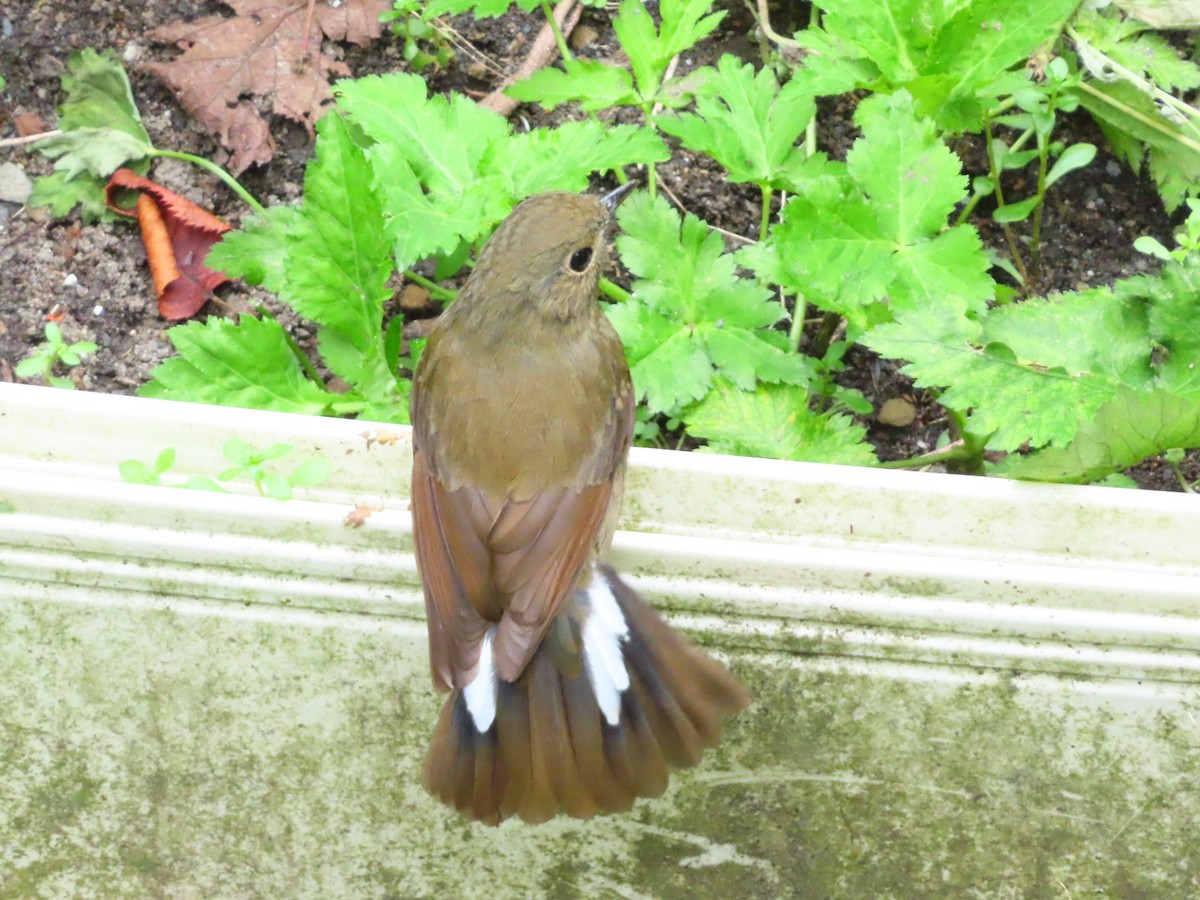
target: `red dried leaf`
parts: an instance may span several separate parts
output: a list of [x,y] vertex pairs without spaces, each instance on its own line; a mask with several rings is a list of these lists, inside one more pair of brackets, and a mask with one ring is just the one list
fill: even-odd
[[[138,218],[157,295],[160,314],[168,320],[186,319],[196,314],[208,299],[215,288],[229,280],[223,272],[210,269],[203,263],[210,249],[230,227],[227,223],[190,201],[127,169],[119,169],[112,176],[107,187],[108,205],[114,212]],[[114,202],[114,192],[121,187],[141,191],[135,212],[120,208]]]
[[322,37],[364,45],[381,33],[380,13],[392,6],[390,0],[345,0],[336,7],[320,2],[306,36],[305,23],[310,0],[224,0],[236,13],[235,17],[209,16],[190,22],[173,22],[154,30],[149,36],[153,41],[178,43],[186,52],[171,63],[147,63],[143,68],[165,82],[176,94],[182,105],[219,139],[233,154],[229,167],[237,175],[251,165],[269,162],[276,150],[265,119],[246,97],[267,99],[275,113],[302,123],[312,135],[313,126],[332,98],[329,78],[351,74],[346,65],[321,51]]

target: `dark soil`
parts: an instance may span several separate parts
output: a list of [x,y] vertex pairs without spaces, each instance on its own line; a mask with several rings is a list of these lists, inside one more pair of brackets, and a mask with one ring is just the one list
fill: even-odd
[[[41,342],[45,321],[57,320],[67,340],[93,340],[101,349],[70,373],[80,389],[132,394],[156,363],[172,353],[154,299],[143,248],[134,227],[123,222],[91,224],[47,218],[46,212],[0,201],[0,380],[13,380],[12,367]],[[167,21],[229,11],[215,0],[62,0],[0,0],[0,71],[9,81],[0,98],[0,139],[15,137],[14,116],[35,111],[53,128],[62,95],[59,78],[73,49],[109,47],[126,58],[145,125],[156,146],[185,150],[223,162],[227,155],[179,106],[162,84],[138,70],[138,62],[171,57],[172,49],[148,44],[144,34]],[[1115,160],[1090,118],[1081,113],[1068,120],[1063,138],[1090,141],[1102,148],[1096,162],[1083,173],[1063,180],[1051,192],[1043,226],[1041,292],[1105,285],[1121,277],[1153,270],[1153,262],[1131,248],[1134,237],[1149,233],[1168,243],[1171,225],[1151,184]],[[887,399],[904,398],[915,406],[915,421],[901,428],[880,424],[874,415],[863,420],[882,460],[903,459],[933,449],[948,427],[945,413],[927,392],[916,390],[894,365],[862,350],[852,350],[841,382],[860,389],[878,410]],[[496,21],[477,22],[465,17],[453,21],[470,52],[459,52],[458,63],[430,78],[434,90],[457,89],[479,97],[494,86],[497,71],[516,67],[542,23],[541,16],[516,12]],[[660,182],[675,199],[716,227],[748,236],[756,231],[757,188],[727,184],[717,164],[679,150],[660,170]],[[274,119],[278,155],[269,165],[246,172],[241,181],[265,203],[292,202],[301,195],[304,166],[311,154],[311,139],[301,126]],[[213,177],[186,164],[163,159],[154,165],[151,177],[236,225],[245,213],[243,204]],[[759,48],[750,40],[753,18],[740,6],[731,10],[720,31],[680,62],[680,73],[712,61],[729,51],[758,62]],[[850,121],[853,100],[840,98],[822,104],[818,143],[835,158],[843,158],[857,133]],[[365,49],[345,47],[343,57],[356,76],[403,69],[400,44],[386,36]],[[610,58],[619,53],[605,11],[587,9],[576,31],[592,36],[580,50],[585,57]],[[211,303],[204,312],[220,315],[271,299],[237,287],[222,289],[223,309]],[[1132,473],[1143,486],[1179,490],[1172,470],[1155,461]],[[21,148],[0,153],[0,163],[14,162],[33,178],[51,170],[44,159]],[[981,206],[974,220],[986,242],[1007,256],[1003,234]],[[981,142],[967,138],[956,148],[970,172],[986,169]],[[551,115],[524,105],[514,114],[535,127],[571,114],[561,108]],[[303,346],[313,335],[293,317],[279,312]],[[1025,196],[1019,173],[1010,185],[1014,196]],[[1200,478],[1200,464],[1191,459],[1189,475]]]

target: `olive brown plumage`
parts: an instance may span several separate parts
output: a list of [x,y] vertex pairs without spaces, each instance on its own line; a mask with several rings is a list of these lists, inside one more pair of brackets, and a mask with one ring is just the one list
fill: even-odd
[[417,560],[424,587],[433,680],[447,697],[424,764],[424,784],[434,795],[470,818],[494,824],[512,815],[537,823],[561,812],[580,817],[629,809],[636,798],[661,794],[670,768],[695,765],[721,735],[721,717],[745,707],[750,696],[729,673],[674,631],[601,560],[611,541],[620,504],[636,400],[621,342],[597,303],[597,284],[607,258],[607,234],[618,193],[604,199],[548,192],[518,205],[485,246],[463,290],[434,326],[417,369],[412,400],[414,443],[412,506]]

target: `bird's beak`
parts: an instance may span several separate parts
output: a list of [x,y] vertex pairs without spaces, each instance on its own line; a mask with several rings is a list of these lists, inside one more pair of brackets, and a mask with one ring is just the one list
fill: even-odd
[[614,213],[617,207],[624,198],[637,186],[637,182],[631,180],[609,193],[600,198],[600,202],[610,213]]

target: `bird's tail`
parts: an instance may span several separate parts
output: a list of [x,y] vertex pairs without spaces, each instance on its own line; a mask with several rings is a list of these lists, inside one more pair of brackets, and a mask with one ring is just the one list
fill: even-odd
[[542,822],[560,812],[576,817],[628,810],[636,798],[657,796],[666,789],[669,769],[692,766],[721,738],[721,717],[748,706],[750,695],[732,675],[675,631],[607,566],[598,566],[590,585],[579,589],[556,619],[528,666],[516,682],[497,681],[491,661],[490,643],[485,643],[478,675],[468,687],[454,689],[445,702],[424,763],[423,782],[432,794],[469,818],[495,824],[515,814],[529,822]]

